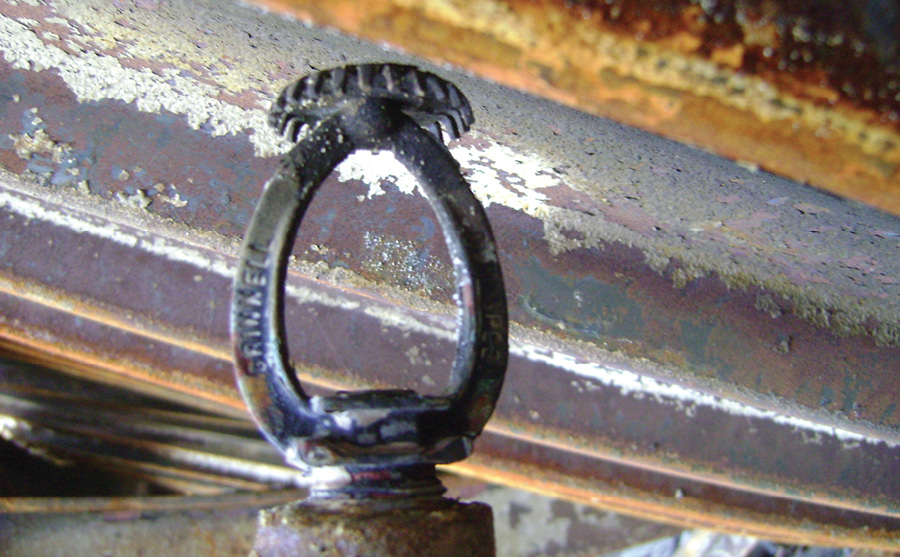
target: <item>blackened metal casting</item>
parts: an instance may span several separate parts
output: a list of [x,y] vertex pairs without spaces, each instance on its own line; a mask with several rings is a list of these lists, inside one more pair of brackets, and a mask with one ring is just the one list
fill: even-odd
[[[270,111],[270,123],[294,142],[303,134],[266,185],[247,233],[233,288],[231,324],[238,385],[264,435],[284,453],[288,462],[297,466],[342,466],[365,471],[399,467],[408,469],[461,460],[471,452],[473,441],[490,417],[500,392],[507,362],[508,328],[504,286],[492,233],[482,206],[473,195],[457,164],[441,140],[441,126],[451,139],[466,132],[474,119],[468,102],[454,85],[409,65],[367,64],[316,72],[286,87]],[[283,315],[286,263],[304,213],[319,186],[339,163],[357,149],[388,150],[416,177],[442,228],[455,273],[458,329],[457,351],[447,391],[439,396],[424,396],[409,390],[341,392],[331,396],[307,396],[288,361]]]

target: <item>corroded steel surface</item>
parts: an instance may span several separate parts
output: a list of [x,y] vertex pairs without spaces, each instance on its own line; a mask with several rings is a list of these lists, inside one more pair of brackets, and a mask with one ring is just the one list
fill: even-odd
[[[508,285],[513,342],[508,385],[469,471],[669,521],[742,529],[784,539],[896,547],[898,535],[898,351],[900,304],[897,219],[666,141],[463,76],[454,76],[471,101],[481,128],[452,147],[494,227]],[[0,165],[0,334],[5,348],[85,374],[96,374],[234,415],[245,415],[233,384],[227,336],[228,294],[239,242],[259,192],[284,147],[266,131],[263,108],[301,67],[334,65],[342,55],[365,60],[409,61],[399,54],[234,6],[60,2],[52,6],[0,3]],[[337,169],[311,206],[289,270],[287,326],[301,380],[322,389],[404,387],[439,393],[453,354],[450,265],[427,204],[390,160],[366,154]]]
[[[0,538],[6,555],[52,554],[62,546],[72,555],[99,555],[109,550],[120,556],[188,556],[245,557],[251,548],[258,524],[257,508],[287,503],[301,496],[296,490],[211,497],[72,498],[58,499],[53,497],[0,499]],[[494,526],[498,555],[519,555],[536,552],[571,554],[603,554],[660,538],[679,535],[676,528],[652,522],[646,522],[584,506],[507,488],[486,485],[481,481],[445,476],[451,495],[470,501],[489,502],[495,513]]]
[[254,0],[258,4],[375,41],[384,41],[419,55],[468,68],[482,76],[707,149],[900,214],[900,25],[900,8],[890,1],[824,2],[725,1],[517,0],[398,0],[317,2],[308,0]]
[[259,528],[253,549],[259,557],[295,556],[300,557],[339,557],[347,555],[369,555],[373,557],[408,557],[422,555],[432,555],[436,557],[495,557],[495,547],[491,507],[481,503],[463,503],[445,498],[409,501],[406,505],[392,506],[376,500],[349,501],[327,505],[320,502],[303,501],[260,511]]
[[[627,362],[610,355],[567,369],[561,366],[570,356],[521,344],[514,347],[510,378],[496,418],[478,446],[476,461],[462,470],[645,516],[661,518],[681,524],[728,527],[786,540],[893,546],[897,487],[891,484],[898,448],[848,433],[836,437],[830,429],[785,416],[779,424],[774,413],[741,414],[740,408],[722,408],[694,393],[693,399],[654,380],[627,376]],[[164,327],[128,309],[119,309],[117,320],[104,316],[103,309],[69,294],[57,305],[50,296],[38,299],[33,284],[20,284],[25,294],[7,300],[3,335],[9,347],[26,347],[44,354],[61,354],[88,372],[103,371],[213,401],[241,406],[233,387],[224,324],[218,340],[178,346],[192,336],[186,328]],[[426,390],[443,368],[439,359],[453,352],[449,320],[400,308],[294,275],[288,287],[294,292],[288,320],[296,353],[303,354],[300,379],[311,384],[362,387],[405,384]],[[147,268],[160,283],[174,282],[181,271],[170,257],[185,248],[166,238],[156,238],[155,246],[166,245],[168,256],[133,250],[115,262],[122,272],[103,278],[113,284],[126,277],[140,280],[137,268]],[[194,296],[181,299],[186,315],[199,314],[204,300],[218,288],[227,293],[227,277],[195,266]],[[90,252],[111,254],[110,242],[85,233],[79,239]],[[37,218],[29,224],[48,241],[61,242],[72,230],[51,234]],[[356,351],[338,351],[330,338],[351,338]],[[308,315],[316,315],[317,330],[308,329]],[[779,497],[786,490],[806,504]],[[409,361],[397,361],[397,353],[408,355]],[[641,390],[640,380],[656,390]]]

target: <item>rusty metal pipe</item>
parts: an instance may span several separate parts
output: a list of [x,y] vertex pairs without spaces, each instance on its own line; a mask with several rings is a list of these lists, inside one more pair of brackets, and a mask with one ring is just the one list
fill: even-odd
[[409,557],[425,555],[439,557],[494,557],[493,521],[490,506],[479,503],[462,503],[445,498],[431,499],[418,498],[402,504],[369,499],[353,501],[335,501],[325,504],[320,501],[295,503],[260,511],[259,524],[254,550],[259,557],[334,557],[354,555],[367,555],[375,557]]

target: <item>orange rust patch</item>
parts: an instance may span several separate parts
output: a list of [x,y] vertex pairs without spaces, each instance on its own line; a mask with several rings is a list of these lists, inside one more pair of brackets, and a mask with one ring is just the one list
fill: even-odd
[[[550,98],[587,111],[704,148],[733,159],[749,161],[771,171],[900,214],[900,186],[896,177],[900,158],[900,106],[874,52],[877,46],[862,42],[857,64],[849,64],[842,54],[851,37],[828,27],[814,33],[799,15],[779,11],[779,6],[756,2],[708,12],[682,1],[664,8],[661,3],[641,2],[626,6],[584,1],[570,7],[555,1],[486,0],[475,3],[385,0],[362,3],[340,0],[325,4],[306,0],[255,0],[258,4],[379,42],[386,42],[438,62],[460,65],[492,80]],[[846,72],[846,79],[838,84],[839,71]]]

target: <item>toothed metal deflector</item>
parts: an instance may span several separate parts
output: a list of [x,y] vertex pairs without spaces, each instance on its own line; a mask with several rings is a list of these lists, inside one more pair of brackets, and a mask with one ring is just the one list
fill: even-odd
[[397,103],[401,110],[434,135],[437,139],[442,140],[441,126],[451,141],[467,132],[474,120],[471,108],[466,98],[456,86],[431,73],[420,70],[413,66],[394,64],[363,64],[346,66],[312,73],[286,86],[270,109],[269,122],[278,132],[294,142],[303,124],[311,125],[336,113],[346,101],[364,98],[384,98]]

